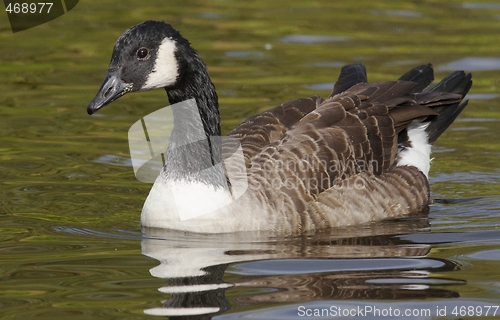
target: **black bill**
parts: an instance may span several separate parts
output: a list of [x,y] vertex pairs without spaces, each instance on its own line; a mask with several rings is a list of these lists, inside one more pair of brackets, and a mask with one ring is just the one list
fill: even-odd
[[124,83],[121,79],[121,68],[116,70],[108,73],[101,87],[94,98],[89,104],[87,108],[87,111],[89,115],[93,114],[101,108],[112,102],[122,96],[128,92],[130,92],[132,88],[132,84]]

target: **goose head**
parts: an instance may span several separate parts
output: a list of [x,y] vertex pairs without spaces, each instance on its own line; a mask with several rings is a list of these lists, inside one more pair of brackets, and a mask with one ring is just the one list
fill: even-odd
[[194,49],[190,45],[188,41],[176,30],[166,23],[155,21],[147,21],[127,29],[119,38],[114,47],[111,60],[108,69],[108,73],[95,97],[89,104],[87,108],[88,114],[93,114],[101,108],[130,92],[144,91],[161,88],[165,88],[171,104],[193,98],[197,98],[203,105],[211,104],[213,108],[218,108],[215,90],[208,76],[205,65]]
[[[146,21],[128,29],[119,37],[114,47],[107,75],[95,97],[88,105],[87,111],[90,115],[128,93],[165,88],[171,105],[191,99],[195,99],[197,108],[188,107],[185,103],[172,108],[174,127],[168,138],[169,142],[166,154],[164,171],[168,177],[173,179],[189,177],[218,185],[225,181],[223,177],[204,177],[199,174],[193,178],[193,173],[220,162],[220,146],[216,143],[212,144],[209,137],[220,136],[221,129],[217,95],[204,62],[184,37],[167,23],[155,21]],[[202,145],[193,142],[205,139]]]

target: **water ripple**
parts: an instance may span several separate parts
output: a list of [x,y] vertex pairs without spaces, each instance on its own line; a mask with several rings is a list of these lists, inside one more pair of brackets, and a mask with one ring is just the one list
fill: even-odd
[[125,166],[132,167],[132,162],[130,158],[128,157],[124,157],[116,155],[111,154],[107,154],[101,156],[94,160],[93,161],[93,162],[106,164],[116,166]]
[[118,233],[105,232],[91,229],[87,228],[82,228],[62,226],[54,227],[55,231],[67,233],[75,235],[82,235],[94,237],[105,238],[114,238],[130,240],[142,240],[142,233],[138,231],[121,230],[114,230]]
[[456,70],[477,71],[483,71],[500,70],[500,58],[486,57],[469,57],[460,60],[454,61],[444,65],[438,66],[436,70],[443,70],[452,71]]
[[326,90],[330,91],[332,90],[335,83],[316,83],[318,84],[313,84],[303,85],[302,87],[306,88],[305,89],[322,91]]
[[[490,94],[482,93],[470,94],[470,93],[466,95],[465,99],[476,100],[488,100],[500,97],[500,94]],[[494,121],[498,119],[491,119],[490,117],[489,121]]]
[[476,252],[468,255],[468,258],[475,259],[475,260],[494,261],[500,261],[500,249],[495,249],[493,250],[489,250]]
[[462,5],[463,8],[470,9],[500,9],[500,4],[498,3],[474,3],[464,2]]
[[438,260],[421,258],[416,259],[383,258],[385,259],[368,259],[364,260],[346,259],[324,260],[309,259],[307,260],[270,260],[238,264],[227,270],[231,273],[253,275],[273,275],[302,274],[326,272],[337,272],[377,270],[422,269],[429,270],[443,267],[443,262]]
[[265,53],[260,51],[228,51],[225,53],[227,57],[240,58],[261,58],[265,57]]
[[374,15],[380,15],[395,16],[404,17],[417,18],[422,17],[422,14],[419,12],[408,10],[371,10],[373,11],[369,11]]
[[327,42],[337,42],[346,41],[350,39],[350,37],[340,36],[331,36],[309,35],[302,35],[298,34],[296,35],[291,35],[283,37],[281,40],[284,43],[292,43],[309,44],[313,44]]

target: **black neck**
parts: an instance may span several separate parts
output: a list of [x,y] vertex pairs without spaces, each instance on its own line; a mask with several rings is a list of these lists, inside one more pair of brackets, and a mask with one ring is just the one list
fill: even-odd
[[206,66],[194,49],[189,48],[189,54],[184,53],[183,60],[179,59],[179,66],[180,74],[177,83],[173,87],[165,88],[171,105],[172,104],[195,98],[198,108],[207,136],[221,136],[220,118],[218,101],[218,97],[214,86],[208,74]]
[[179,80],[174,87],[165,88],[171,105],[192,99],[196,101],[196,106],[190,107],[184,104],[172,107],[174,118],[174,126],[170,139],[165,160],[164,172],[168,179],[177,180],[201,181],[216,186],[224,186],[226,178],[222,173],[211,170],[206,170],[221,162],[221,152],[220,143],[214,143],[214,139],[210,139],[211,136],[220,136],[221,130],[217,95],[214,87],[208,75],[205,64],[193,49],[194,56],[179,68],[185,71],[180,75]]

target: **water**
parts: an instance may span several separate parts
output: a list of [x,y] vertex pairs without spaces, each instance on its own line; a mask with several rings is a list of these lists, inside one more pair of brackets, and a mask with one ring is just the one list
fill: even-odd
[[[12,35],[6,18],[0,21],[0,212],[0,315],[2,319],[34,318],[39,319],[152,319],[162,316],[185,318],[243,319],[339,318],[347,315],[368,318],[465,318],[480,314],[490,319],[500,302],[500,106],[498,38],[500,6],[490,1],[405,2],[263,1],[242,2],[222,1],[159,1],[140,2],[82,1],[71,12],[47,24]],[[274,234],[201,235],[159,230],[140,230],[140,210],[151,185],[135,180],[128,151],[127,131],[135,121],[167,104],[164,91],[128,95],[91,117],[84,110],[104,78],[113,43],[127,27],[147,19],[167,20],[179,29],[195,46],[206,61],[220,96],[223,130],[227,132],[245,117],[290,99],[317,94],[326,96],[343,63],[365,61],[371,81],[394,79],[416,65],[433,62],[438,80],[454,69],[473,71],[474,85],[469,95],[470,103],[458,120],[436,143],[430,181],[435,202],[429,213],[397,220],[283,238]]]

